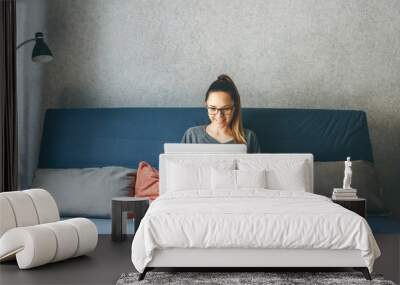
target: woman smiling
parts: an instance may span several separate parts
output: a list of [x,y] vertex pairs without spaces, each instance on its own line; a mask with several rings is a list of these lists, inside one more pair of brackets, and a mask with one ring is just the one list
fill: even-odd
[[234,83],[230,77],[226,75],[220,75],[217,80],[212,83],[206,92],[205,103],[210,121],[208,125],[203,125],[190,128],[186,131],[182,139],[181,143],[197,143],[246,144],[248,153],[260,153],[260,148],[257,137],[253,131],[243,128],[241,114],[241,109],[240,96]]

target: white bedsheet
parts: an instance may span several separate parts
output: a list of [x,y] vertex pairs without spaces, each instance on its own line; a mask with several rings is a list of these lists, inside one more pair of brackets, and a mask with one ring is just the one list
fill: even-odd
[[364,218],[334,203],[328,198],[318,195],[305,192],[248,189],[231,192],[219,192],[218,197],[213,194],[208,195],[203,192],[200,197],[197,191],[173,192],[163,195],[153,202],[142,220],[132,243],[132,261],[136,269],[141,273],[152,258],[155,249],[176,248],[243,248],[338,249],[359,249],[367,267],[372,272],[374,260],[380,256],[380,252],[369,226]]

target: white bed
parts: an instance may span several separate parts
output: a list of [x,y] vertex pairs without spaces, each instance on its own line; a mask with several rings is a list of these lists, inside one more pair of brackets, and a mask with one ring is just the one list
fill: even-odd
[[[132,243],[132,262],[143,278],[148,268],[161,267],[341,267],[361,268],[367,279],[372,271],[374,260],[381,254],[366,220],[350,211],[332,202],[328,198],[313,194],[313,159],[311,154],[161,154],[160,159],[160,197],[153,202],[142,221]],[[265,177],[265,186],[260,184]],[[231,175],[234,183],[230,184]],[[215,167],[211,171],[209,165]]]

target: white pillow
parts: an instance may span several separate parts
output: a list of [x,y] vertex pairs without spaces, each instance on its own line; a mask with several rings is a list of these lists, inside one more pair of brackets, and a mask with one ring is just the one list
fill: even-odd
[[211,190],[211,168],[220,169],[234,169],[235,165],[235,161],[216,161],[207,163],[203,161],[189,160],[176,160],[174,161],[169,161],[167,167],[167,187],[168,191],[181,191],[197,189],[204,190]]
[[265,169],[260,169],[262,170],[236,170],[236,175],[237,187],[240,188],[267,188],[267,178],[266,173],[267,173]]
[[256,159],[252,160],[248,159],[240,159],[237,161],[239,170],[251,170],[266,169],[266,179],[267,185],[265,186],[269,189],[278,190],[303,191],[307,190],[310,182],[308,180],[308,168],[306,162],[302,160],[284,160],[262,159]]
[[211,168],[211,189],[216,190],[220,189],[235,190],[236,188],[236,172],[235,170],[225,169],[221,169]]
[[266,173],[265,169],[259,170],[239,170],[219,169],[211,168],[211,188],[214,190],[222,189],[229,190],[237,190],[241,188],[266,188]]
[[304,167],[305,169],[306,165],[304,162],[295,165],[282,171],[282,169],[270,169],[267,173],[268,187],[269,189],[280,190],[306,191],[308,183],[307,182],[307,178],[305,175]]
[[192,189],[205,189],[210,188],[210,180],[208,177],[210,174],[210,167],[201,167],[195,166],[189,167],[184,165],[173,163],[169,163],[168,173],[169,175],[167,179],[168,189],[175,191],[182,191]]

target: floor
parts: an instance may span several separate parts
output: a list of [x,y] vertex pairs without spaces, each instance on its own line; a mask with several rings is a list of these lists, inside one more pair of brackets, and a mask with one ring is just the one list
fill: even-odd
[[122,242],[112,242],[110,235],[99,235],[99,240],[96,250],[86,256],[83,256],[27,270],[19,270],[16,262],[9,262],[0,264],[0,285],[17,284],[115,284],[122,273],[135,271],[130,258],[130,249],[132,240],[132,236]]
[[[98,245],[95,251],[86,256],[76,257],[78,258],[63,261],[28,270],[19,270],[16,261],[0,264],[0,285],[17,284],[115,284],[122,273],[135,271],[130,258],[130,249],[133,236],[128,236],[127,240],[120,242],[111,242],[111,235],[99,235]],[[400,279],[400,264],[399,260],[400,254],[400,237],[395,239],[391,236],[379,235],[376,238],[383,255],[385,258],[381,257],[376,261],[375,272],[384,274],[385,278],[398,283]],[[340,271],[342,270],[332,269],[334,271]],[[305,271],[314,271],[309,269]],[[319,271],[317,268],[313,270]]]

